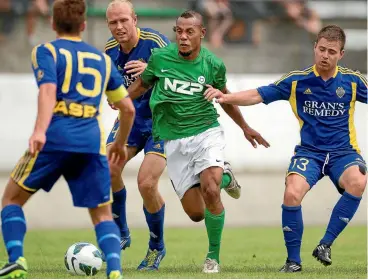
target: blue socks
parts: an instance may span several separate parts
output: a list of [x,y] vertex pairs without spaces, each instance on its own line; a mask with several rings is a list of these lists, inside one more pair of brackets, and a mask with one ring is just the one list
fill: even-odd
[[120,232],[121,237],[127,237],[130,235],[126,217],[126,198],[127,194],[125,186],[123,189],[115,193],[113,193],[113,198],[112,211],[114,215],[114,219],[115,223],[119,226]]
[[302,215],[301,206],[288,206],[282,205],[282,227],[284,235],[285,244],[287,249],[288,256],[288,260],[293,261],[299,264],[301,263],[300,252],[301,246],[301,242],[304,228],[303,223]]
[[107,265],[107,274],[109,277],[110,271],[118,271],[122,272],[121,265],[120,237],[120,233],[118,228],[114,221],[105,221],[100,223],[95,226],[95,230],[98,244],[105,256],[106,261]]
[[353,217],[357,210],[361,201],[361,197],[357,197],[350,194],[345,191],[339,200],[336,204],[332,212],[328,226],[326,232],[324,236],[320,242],[320,244],[325,244],[331,246],[334,241],[338,236],[344,229]]
[[4,242],[9,258],[9,262],[15,262],[18,258],[23,256],[23,244],[26,231],[26,223],[23,211],[21,207],[17,205],[8,205],[1,211],[2,233]]
[[158,212],[152,214],[148,212],[146,208],[144,207],[143,206],[145,217],[146,215],[146,221],[148,225],[150,233],[149,248],[152,250],[157,249],[155,250],[160,250],[164,249],[164,241],[163,237],[164,229],[164,223],[165,203]]

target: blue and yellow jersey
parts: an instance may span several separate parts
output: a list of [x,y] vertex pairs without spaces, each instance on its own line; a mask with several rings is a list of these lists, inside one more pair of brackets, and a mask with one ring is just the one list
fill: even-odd
[[323,151],[354,150],[359,153],[359,148],[357,142],[356,132],[354,124],[354,114],[356,101],[367,103],[367,78],[358,72],[338,66],[333,77],[326,81],[321,78],[316,70],[315,66],[313,66],[301,71],[293,71],[285,75],[278,81],[268,86],[258,87],[258,91],[262,97],[265,105],[277,100],[288,100],[297,119],[300,125],[300,130],[301,146],[310,149],[318,151]]
[[[130,61],[135,60],[140,60],[147,63],[151,55],[151,49],[166,47],[171,41],[165,36],[161,34],[157,31],[149,28],[137,28],[139,39],[137,45],[133,48],[131,52],[127,54],[121,51],[119,43],[113,38],[110,38],[106,44],[105,49],[106,54],[111,58],[117,68],[123,79],[124,86],[127,88],[137,79],[137,77],[133,78],[131,74],[126,73],[124,69],[125,64]],[[136,115],[142,117],[151,118],[152,116],[151,111],[149,107],[149,101],[152,91],[148,90],[146,93],[134,101],[134,105],[136,110]]]
[[105,92],[111,102],[116,102],[128,95],[120,76],[110,57],[100,51],[76,38],[61,38],[51,42],[37,46],[32,50],[32,66],[38,86],[48,83],[57,84],[56,103],[52,119],[46,134],[47,141],[44,147],[44,151],[66,151],[82,153],[93,153],[106,154],[104,130],[101,120],[101,111],[103,102],[102,93]]

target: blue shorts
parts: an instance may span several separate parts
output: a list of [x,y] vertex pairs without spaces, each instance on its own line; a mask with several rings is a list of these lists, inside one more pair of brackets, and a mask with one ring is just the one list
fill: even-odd
[[[152,130],[152,119],[143,118],[138,116],[136,116],[131,132],[128,138],[127,145],[129,147],[137,147],[137,154],[144,149],[144,154],[156,154],[166,158],[164,151],[164,141],[160,141],[156,142],[153,141]],[[111,144],[114,140],[119,127],[119,119],[117,118],[107,140],[107,145]]]
[[67,182],[73,199],[74,206],[81,207],[94,208],[112,203],[112,196],[109,167],[108,162],[106,157],[98,154],[92,154],[58,151],[39,152],[35,157],[31,157],[28,150],[18,162],[10,177],[21,187],[30,193],[34,193],[41,189],[47,192],[51,190],[57,180],[63,175]]
[[357,165],[366,170],[367,169],[366,164],[361,155],[352,150],[345,151],[323,152],[310,151],[310,150],[297,146],[295,150],[295,155],[292,157],[290,165],[288,169],[287,175],[294,173],[298,174],[305,178],[311,188],[321,179],[328,175],[341,195],[345,190],[339,186],[339,180],[344,171],[351,166]]

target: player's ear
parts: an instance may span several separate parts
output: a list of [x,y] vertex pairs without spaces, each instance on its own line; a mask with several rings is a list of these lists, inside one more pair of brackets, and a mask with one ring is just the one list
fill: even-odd
[[343,48],[340,52],[340,59],[342,59],[345,53],[345,51]]
[[133,22],[136,27],[137,25],[137,16],[135,13],[133,17]]
[[86,29],[87,23],[85,20],[81,25],[80,30],[80,32],[82,32]]
[[205,37],[206,33],[206,28],[202,27],[201,32],[201,39],[203,39]]

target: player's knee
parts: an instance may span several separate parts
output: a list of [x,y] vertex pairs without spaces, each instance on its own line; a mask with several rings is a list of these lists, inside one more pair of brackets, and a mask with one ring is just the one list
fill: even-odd
[[291,206],[296,206],[300,205],[303,198],[306,192],[305,192],[304,188],[300,186],[301,185],[296,182],[295,182],[292,180],[287,180],[286,186],[284,194],[284,205]]
[[156,190],[156,188],[157,182],[151,178],[138,178],[138,188],[141,194],[144,195],[152,195]]
[[189,213],[188,215],[190,219],[194,222],[201,222],[204,218],[204,213],[196,212],[192,212],[194,213]]
[[365,190],[367,182],[367,177],[362,175],[358,175],[360,176],[355,176],[349,179],[345,188],[346,191],[351,194],[357,196],[362,196]]
[[121,180],[122,168],[114,167],[110,167],[110,171],[111,181],[114,182],[119,181]]
[[208,183],[206,184],[201,184],[201,187],[203,192],[203,196],[205,201],[214,203],[220,200],[220,190],[216,184],[212,184]]

